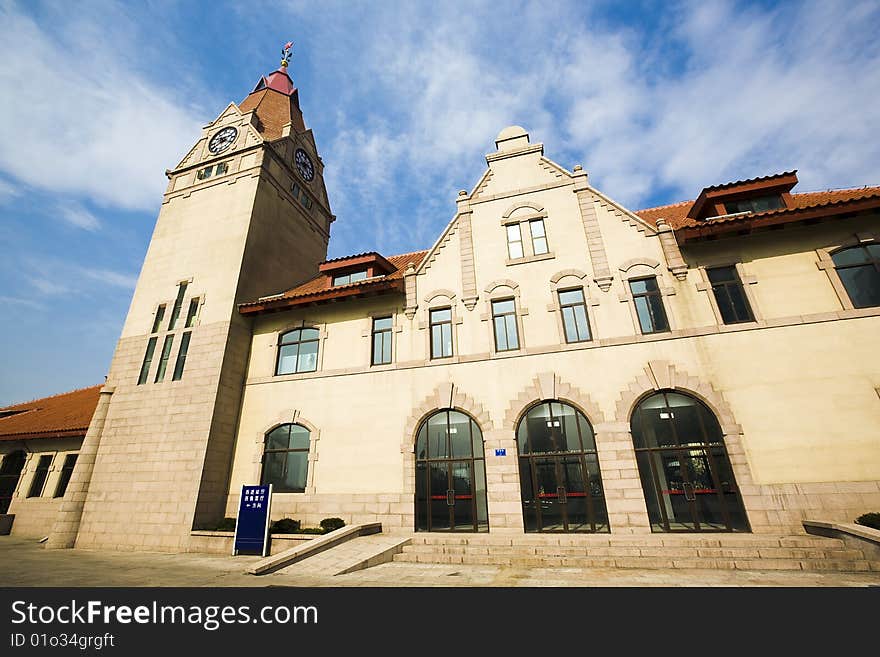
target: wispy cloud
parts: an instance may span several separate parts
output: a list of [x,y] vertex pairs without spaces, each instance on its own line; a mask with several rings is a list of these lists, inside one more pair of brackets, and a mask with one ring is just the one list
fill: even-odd
[[99,230],[101,223],[97,217],[79,204],[69,202],[56,205],[56,211],[58,216],[67,223],[77,228],[93,232]]
[[101,204],[133,209],[156,208],[166,183],[162,171],[173,165],[199,133],[202,120],[180,95],[142,75],[122,54],[133,49],[116,35],[129,33],[132,23],[121,7],[105,6],[98,13],[113,26],[95,24],[87,14],[90,8],[52,24],[51,33],[10,2],[0,4],[0,61],[0,95],[8,101],[0,104],[0,169],[8,176],[39,189],[80,195]]
[[19,298],[27,298],[34,294],[44,297],[50,297],[62,295],[88,297],[100,293],[105,287],[134,290],[138,275],[104,268],[90,267],[53,257],[37,257],[29,255],[22,258],[19,267],[23,281],[29,289],[30,295],[19,295]]
[[0,205],[20,195],[20,190],[10,182],[0,179]]

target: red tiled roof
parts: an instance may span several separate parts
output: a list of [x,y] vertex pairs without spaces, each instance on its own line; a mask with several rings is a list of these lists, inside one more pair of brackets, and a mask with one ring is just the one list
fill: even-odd
[[[0,440],[16,440],[57,437],[84,436],[97,405],[101,384],[44,398],[0,408],[0,426]],[[10,410],[15,413],[6,415]]]
[[797,173],[795,169],[791,171],[785,172],[743,180],[729,182],[706,187],[703,191],[708,192],[721,190],[736,187],[750,185],[757,183],[761,183],[790,177]]
[[842,209],[857,201],[880,200],[880,186],[851,189],[830,190],[817,192],[791,193],[793,207],[748,214],[696,220],[686,216],[695,201],[687,201],[635,211],[637,215],[652,225],[656,225],[658,219],[662,218],[674,229],[697,229],[732,222],[751,224],[769,217],[790,217],[794,221],[807,210],[827,208],[834,211],[839,205]]
[[[238,305],[241,313],[250,314],[266,309],[277,309],[330,298],[339,298],[358,295],[364,293],[401,288],[403,275],[410,262],[416,267],[428,251],[417,251],[388,257],[387,261],[394,267],[394,271],[382,277],[364,280],[344,285],[333,286],[331,277],[326,274],[320,274],[308,281],[277,296]],[[340,260],[363,256],[369,254],[359,254],[359,256],[348,256],[333,260]]]

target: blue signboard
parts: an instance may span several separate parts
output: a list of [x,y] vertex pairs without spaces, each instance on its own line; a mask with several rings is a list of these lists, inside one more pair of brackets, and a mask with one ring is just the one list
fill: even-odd
[[506,456],[506,448],[496,448],[495,451],[495,456]]
[[234,539],[233,555],[243,552],[256,553],[266,556],[268,551],[268,534],[272,487],[271,484],[266,486],[242,486]]

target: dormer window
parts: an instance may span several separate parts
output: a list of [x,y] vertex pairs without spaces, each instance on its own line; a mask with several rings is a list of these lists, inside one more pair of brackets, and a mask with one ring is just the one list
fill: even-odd
[[770,195],[730,201],[725,201],[724,204],[727,213],[732,214],[746,212],[751,212],[756,213],[785,208],[781,195]]
[[335,286],[345,285],[367,279],[367,270],[361,270],[333,277],[332,285]]

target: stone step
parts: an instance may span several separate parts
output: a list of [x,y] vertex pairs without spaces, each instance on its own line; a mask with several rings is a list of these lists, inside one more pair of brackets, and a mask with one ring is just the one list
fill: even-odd
[[474,545],[438,545],[416,544],[403,548],[407,552],[422,554],[486,555],[509,558],[537,556],[552,557],[631,557],[684,558],[726,558],[755,559],[759,558],[859,560],[866,558],[860,550],[826,546],[822,548],[791,548],[776,546],[694,547],[684,546],[496,546]]
[[752,547],[756,549],[777,547],[786,548],[844,548],[844,542],[840,539],[805,535],[787,536],[752,534],[710,534],[698,536],[686,535],[655,534],[634,536],[630,535],[617,536],[606,534],[565,535],[561,534],[526,534],[510,536],[495,536],[484,534],[459,535],[453,534],[417,534],[412,537],[412,545],[520,547],[566,546],[587,548],[610,547],[668,547],[727,548]]
[[635,556],[623,556],[591,557],[584,556],[552,557],[541,555],[525,555],[511,556],[487,554],[418,553],[405,548],[403,552],[394,555],[394,562],[434,564],[449,564],[554,568],[576,568],[580,569],[601,568],[654,569],[726,569],[749,570],[817,570],[850,572],[874,570],[880,572],[880,562],[870,562],[864,559],[846,559],[722,558],[715,559],[707,557],[690,558]]

